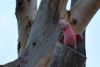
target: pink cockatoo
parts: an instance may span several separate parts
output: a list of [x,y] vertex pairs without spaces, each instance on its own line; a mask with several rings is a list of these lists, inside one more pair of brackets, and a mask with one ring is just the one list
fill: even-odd
[[67,46],[71,47],[72,48],[76,48],[76,35],[71,26],[69,22],[68,21],[66,22],[67,21],[63,18],[60,18],[59,23],[61,24],[63,31],[61,39],[61,42],[65,44]]

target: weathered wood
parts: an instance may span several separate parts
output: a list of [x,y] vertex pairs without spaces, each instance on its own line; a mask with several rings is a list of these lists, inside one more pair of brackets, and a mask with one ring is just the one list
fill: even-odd
[[[84,30],[92,18],[98,10],[99,8],[100,0],[78,0],[78,1],[71,9],[71,23],[73,28],[76,33],[83,33]],[[76,23],[76,24],[75,25],[75,23]]]
[[83,67],[85,63],[86,59],[86,57],[82,54],[71,48],[66,46],[63,46],[65,45],[59,42],[56,43],[56,48],[53,55],[51,62],[50,61],[50,66],[48,67]]

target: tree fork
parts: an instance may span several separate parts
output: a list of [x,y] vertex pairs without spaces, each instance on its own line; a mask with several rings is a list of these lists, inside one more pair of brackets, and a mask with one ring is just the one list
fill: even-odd
[[[63,8],[59,8],[62,7],[58,5],[62,4],[63,5],[62,3],[66,3],[64,1],[66,0],[42,0],[41,4],[40,5],[39,9],[37,13],[36,18],[34,21],[34,24],[32,26],[31,31],[27,44],[28,47],[27,47],[24,52],[21,56],[20,55],[18,59],[13,62],[9,63],[4,66],[9,67],[14,67],[18,66],[29,67],[27,66],[34,67],[44,67],[48,66],[48,64],[50,60],[49,60],[51,57],[55,47],[56,43],[56,41],[60,40],[59,39],[60,31],[61,31],[61,27],[58,22],[59,18],[60,12]],[[45,60],[44,62],[40,63],[42,61],[40,60]],[[22,62],[19,62],[20,61]]]
[[[63,46],[61,43],[60,43],[57,44],[57,41],[58,41],[61,30],[61,27],[57,22],[59,18],[60,11],[58,10],[60,10],[59,6],[60,8],[59,4],[63,2],[60,2],[64,0],[42,0],[39,10],[37,13],[36,19],[34,20],[34,24],[32,25],[31,32],[29,36],[29,38],[27,43],[27,47],[24,52],[18,59],[13,62],[7,64],[3,67],[30,67],[28,66],[33,67],[48,67],[48,64],[50,60],[56,44],[59,45],[56,47],[55,51],[56,53],[56,48],[58,51],[62,52],[60,54],[58,53],[57,52],[57,56],[61,55],[60,56],[64,54],[64,53],[68,55],[67,53],[71,52],[70,53],[72,56],[72,54],[81,58],[82,59],[77,58],[82,61],[82,62],[83,63],[78,65],[83,65],[85,61],[86,57],[85,57],[80,53],[75,51],[68,47]],[[58,58],[62,60],[62,58],[60,57]],[[40,63],[39,65],[40,60],[43,64]],[[60,48],[60,50],[57,49],[58,48]],[[77,59],[73,57],[75,60]],[[52,55],[55,56],[56,54]],[[64,50],[64,52],[61,51]],[[75,62],[77,63],[79,61]],[[74,65],[78,66],[76,64]],[[44,62],[41,61],[43,60]],[[64,58],[66,58],[65,56]],[[68,49],[68,52],[67,51]],[[52,60],[51,61],[52,63]],[[69,61],[68,62],[69,64]]]

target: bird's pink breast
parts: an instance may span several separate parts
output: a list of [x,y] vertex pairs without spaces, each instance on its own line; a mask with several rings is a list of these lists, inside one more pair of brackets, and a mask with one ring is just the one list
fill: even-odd
[[64,44],[75,45],[76,41],[76,36],[72,29],[69,27],[70,28],[65,28],[65,30],[63,31],[64,41],[63,39]]
[[63,18],[62,19],[61,18],[59,22],[62,27],[63,31],[63,34],[61,35],[63,35],[61,39],[61,42],[70,47],[74,48],[76,44],[76,35],[71,26],[69,22],[65,22],[67,21]]

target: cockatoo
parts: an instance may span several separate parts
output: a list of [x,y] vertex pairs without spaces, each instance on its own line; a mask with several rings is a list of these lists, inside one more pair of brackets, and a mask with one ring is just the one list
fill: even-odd
[[72,48],[76,48],[76,35],[71,26],[70,23],[63,18],[60,18],[59,22],[62,27],[63,31],[61,39],[62,44],[63,43],[67,46],[71,47]]

